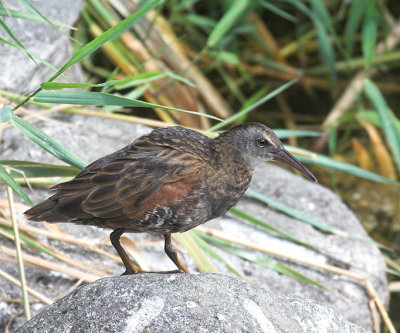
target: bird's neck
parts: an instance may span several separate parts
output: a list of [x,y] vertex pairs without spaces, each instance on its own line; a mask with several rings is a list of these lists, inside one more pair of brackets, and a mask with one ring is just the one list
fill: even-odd
[[221,216],[237,202],[242,196],[249,186],[253,174],[253,170],[243,159],[240,154],[231,149],[227,149],[220,145],[216,144],[214,148],[215,160],[215,172],[211,173],[207,181],[208,184],[207,189],[212,200],[212,216],[214,217]]
[[225,135],[226,131],[212,141],[212,146],[215,156],[215,160],[218,168],[228,172],[231,170],[233,171],[239,168],[247,171],[252,173],[253,169],[246,161],[242,156],[240,152],[236,151],[232,146],[232,141],[229,135]]

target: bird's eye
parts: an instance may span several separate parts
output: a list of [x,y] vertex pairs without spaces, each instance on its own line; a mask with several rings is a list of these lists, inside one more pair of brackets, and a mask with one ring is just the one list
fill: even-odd
[[260,147],[265,147],[268,143],[268,141],[266,139],[262,138],[258,138],[257,141],[257,145]]

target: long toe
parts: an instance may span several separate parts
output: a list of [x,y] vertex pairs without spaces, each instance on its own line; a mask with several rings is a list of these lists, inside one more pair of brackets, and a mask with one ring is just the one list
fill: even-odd
[[148,273],[165,274],[171,274],[190,273],[187,271],[186,273],[185,271],[181,269],[176,269],[178,270],[161,271],[142,271],[139,273]]
[[126,270],[125,271],[122,275],[130,275],[137,274],[145,272],[138,266],[132,263],[130,263],[129,266],[126,266]]

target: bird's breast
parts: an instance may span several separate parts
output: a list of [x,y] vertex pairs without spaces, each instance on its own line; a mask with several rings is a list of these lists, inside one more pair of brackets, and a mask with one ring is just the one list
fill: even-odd
[[224,172],[217,174],[215,178],[209,180],[210,185],[208,186],[209,190],[210,204],[212,208],[212,217],[209,219],[222,216],[234,205],[238,202],[248,188],[250,184],[253,172],[250,170],[236,170],[236,172],[232,174]]

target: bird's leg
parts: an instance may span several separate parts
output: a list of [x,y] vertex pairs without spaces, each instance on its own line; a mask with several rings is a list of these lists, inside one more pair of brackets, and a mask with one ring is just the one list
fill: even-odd
[[164,234],[163,236],[165,240],[165,243],[164,248],[165,252],[178,268],[180,270],[176,271],[172,271],[172,272],[189,273],[188,269],[186,267],[180,260],[177,254],[177,253],[176,249],[172,243],[171,238],[171,234]]
[[126,271],[121,275],[129,275],[138,273],[143,271],[140,267],[137,262],[133,260],[133,263],[125,251],[122,247],[120,243],[120,237],[125,231],[125,229],[121,228],[113,231],[110,235],[110,239],[112,244],[118,253],[122,260],[126,268]]

